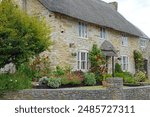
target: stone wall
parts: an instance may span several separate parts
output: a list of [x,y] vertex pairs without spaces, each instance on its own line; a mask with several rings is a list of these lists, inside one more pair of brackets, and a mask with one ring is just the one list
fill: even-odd
[[96,90],[79,90],[78,88],[60,89],[40,89],[22,90],[23,91],[5,93],[3,97],[3,99],[23,100],[150,100],[150,86],[131,88],[124,88],[123,90],[123,79],[119,78],[109,78],[111,79],[107,79],[107,88]]
[[[93,45],[93,44],[97,44],[99,48],[104,41],[103,39],[100,39],[100,26],[86,22],[88,26],[88,37],[87,39],[81,38],[79,37],[78,24],[80,20],[57,13],[53,13],[49,11],[40,3],[36,0],[27,0],[27,5],[26,10],[28,14],[38,16],[39,18],[43,18],[43,16],[46,20],[48,26],[49,25],[51,29],[51,35],[50,35],[53,42],[53,46],[51,48],[51,52],[48,51],[43,53],[48,55],[52,62],[51,61],[51,66],[54,67],[58,65],[61,66],[69,66],[73,67],[73,70],[77,70],[77,58],[76,56],[72,56],[72,53],[76,53],[79,51],[83,50],[90,51]],[[133,51],[136,50],[140,50],[139,41],[138,37],[135,37],[131,35],[127,35],[129,43],[127,47],[123,47],[121,44],[121,38],[122,32],[117,31],[110,28],[106,28],[107,33],[106,38],[106,40],[110,41],[118,51],[118,58],[122,55],[127,55],[129,58],[129,72],[134,73],[135,73],[134,61],[133,56]],[[17,1],[20,6],[22,6],[21,0],[14,0]],[[111,71],[111,61],[110,59],[109,71]],[[73,47],[69,47],[70,44],[73,44]]]
[[[40,89],[24,90],[16,92],[11,93],[7,93],[3,98],[4,99],[23,100],[110,100],[115,99],[121,100],[119,99],[128,100],[150,100],[150,86],[142,86],[144,87],[124,88],[122,93],[116,91],[115,95],[111,95],[113,94],[109,92],[111,91],[107,89],[93,90],[85,90],[67,89]],[[116,94],[117,92],[118,94],[117,96]],[[120,95],[121,94],[123,95]],[[120,98],[121,97],[123,98]]]

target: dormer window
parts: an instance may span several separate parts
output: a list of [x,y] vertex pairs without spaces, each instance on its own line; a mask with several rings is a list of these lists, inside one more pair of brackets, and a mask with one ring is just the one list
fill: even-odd
[[144,39],[140,39],[140,44],[141,48],[145,48],[146,46],[146,40]]
[[84,38],[88,38],[87,31],[87,24],[83,22],[79,22],[79,37]]
[[128,38],[126,34],[122,34],[122,38],[121,43],[122,41],[122,46],[128,46]]
[[100,38],[102,39],[106,39],[106,29],[103,27],[101,27],[100,30]]

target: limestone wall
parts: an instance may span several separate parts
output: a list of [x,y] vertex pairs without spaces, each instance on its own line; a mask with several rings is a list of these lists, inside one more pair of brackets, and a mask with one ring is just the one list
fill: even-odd
[[[88,38],[86,39],[80,38],[78,35],[78,23],[80,20],[56,13],[53,13],[49,11],[44,7],[36,0],[27,0],[27,5],[26,10],[27,8],[27,13],[31,15],[35,15],[39,17],[40,18],[45,17],[47,23],[51,28],[51,38],[53,41],[53,45],[51,48],[51,52],[48,51],[43,53],[45,54],[45,53],[49,55],[51,59],[51,66],[54,67],[57,65],[64,66],[71,66],[75,71],[77,68],[77,56],[72,56],[72,53],[76,53],[81,50],[87,50],[87,51],[91,50],[93,44],[97,44],[100,47],[104,40],[100,39],[100,28],[99,26],[94,24],[88,23]],[[129,57],[129,72],[130,72],[134,73],[135,71],[134,67],[133,52],[135,49],[140,50],[139,45],[139,39],[136,37],[129,35],[128,34],[129,39],[129,43],[128,47],[125,47],[121,46],[121,35],[122,33],[109,28],[106,28],[107,32],[106,40],[109,40],[114,46],[118,51],[118,58],[122,55],[128,55]],[[109,61],[110,65],[109,68],[111,72],[111,60]],[[70,47],[70,45],[71,44],[74,46]],[[20,0],[14,0],[16,1],[22,1]],[[19,2],[20,6],[22,4]]]
[[20,100],[109,100],[116,99],[121,100],[119,99],[128,100],[150,100],[150,86],[143,86],[145,87],[140,87],[124,88],[122,92],[117,92],[117,90],[115,90],[114,89],[115,93],[109,91],[114,91],[112,90],[103,89],[95,90],[85,90],[67,89],[40,89],[24,90],[16,92],[6,93],[3,98],[3,99]]

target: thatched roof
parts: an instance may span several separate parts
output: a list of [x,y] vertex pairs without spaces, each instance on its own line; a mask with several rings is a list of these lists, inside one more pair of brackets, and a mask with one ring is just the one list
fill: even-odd
[[105,56],[117,56],[117,52],[116,52],[115,48],[109,41],[105,40],[102,44],[101,46],[101,50],[102,50]]
[[118,12],[109,4],[104,2],[100,0],[39,0],[47,9],[53,12],[57,12],[75,18],[92,23],[102,26],[114,29],[115,30],[123,32],[136,36],[144,38],[150,38],[147,36],[140,30],[128,21]]

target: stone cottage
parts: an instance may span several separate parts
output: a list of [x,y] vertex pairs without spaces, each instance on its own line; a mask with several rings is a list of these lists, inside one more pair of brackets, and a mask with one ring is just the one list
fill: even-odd
[[[108,51],[103,53],[108,57],[109,61],[108,66],[109,71],[111,74],[111,54],[116,54],[115,60],[121,64],[123,71],[127,71],[135,74],[135,65],[133,55],[133,51],[138,50],[144,53],[145,60],[147,60],[147,72],[150,65],[150,42],[149,37],[145,35],[142,31],[128,21],[117,11],[118,7],[117,2],[107,3],[100,0],[15,0],[18,5],[30,15],[35,15],[40,18],[44,16],[48,24],[51,28],[51,38],[54,44],[51,49],[51,52],[43,52],[50,56],[52,64],[50,65],[54,67],[58,65],[63,66],[67,66],[67,65],[71,66],[74,70],[78,70],[87,71],[89,70],[90,63],[88,59],[88,52],[92,49],[93,44],[97,44],[101,49],[102,45],[108,45]],[[115,52],[108,52],[110,47],[110,49],[115,49]],[[150,75],[150,69],[149,72]]]

